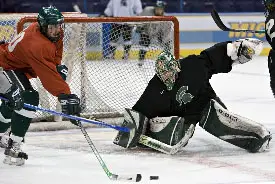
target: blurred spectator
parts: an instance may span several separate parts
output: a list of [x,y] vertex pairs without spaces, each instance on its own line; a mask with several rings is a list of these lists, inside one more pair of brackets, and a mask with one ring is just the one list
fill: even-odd
[[[142,66],[144,62],[145,56],[147,52],[148,48],[151,43],[152,38],[153,39],[158,41],[159,45],[163,47],[163,50],[169,51],[170,53],[171,45],[171,41],[172,37],[171,32],[171,27],[172,26],[167,23],[160,24],[158,23],[149,23],[151,24],[146,24],[138,27],[136,32],[140,33],[140,41],[139,43],[142,47],[139,52],[139,66]],[[155,6],[151,6],[145,7],[142,13],[141,12],[141,16],[164,16],[164,14],[166,3],[163,1],[156,1],[156,2]]]
[[[104,12],[104,15],[110,17],[124,17],[135,16],[139,15],[142,11],[142,5],[140,0],[110,0]],[[117,43],[120,37],[121,36],[122,36],[124,43],[124,52],[123,59],[127,60],[129,56],[129,52],[131,47],[132,28],[133,28],[131,25],[123,23],[123,24],[116,23],[112,23],[111,25],[110,42],[110,48],[111,54],[110,52],[109,58],[113,59],[114,57],[117,46]]]
[[140,15],[143,16],[163,16],[164,14],[164,12],[166,4],[164,1],[159,1],[160,0],[156,1],[156,2],[155,6],[149,6],[145,7],[143,11]]
[[[220,12],[264,12],[264,7],[261,0],[224,0],[169,0],[164,10],[168,13],[209,13],[213,7]],[[0,11],[3,13],[30,13],[37,12],[41,6],[46,6],[53,5],[60,9],[60,11],[64,12],[69,11],[73,11],[72,4],[78,4],[83,13],[94,14],[98,14],[104,10],[109,0],[38,0],[0,0]],[[156,0],[142,0],[142,6],[154,6]]]
[[18,10],[21,5],[20,5],[22,1],[16,0],[0,0],[0,3],[1,13],[18,13]]

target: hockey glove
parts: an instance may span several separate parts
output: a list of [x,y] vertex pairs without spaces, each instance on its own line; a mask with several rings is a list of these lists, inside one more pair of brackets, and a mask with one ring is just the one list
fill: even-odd
[[56,67],[58,72],[61,76],[64,81],[66,81],[66,79],[68,75],[68,68],[64,65],[57,65]]
[[[78,95],[72,94],[60,94],[58,97],[58,99],[60,103],[62,108],[62,112],[66,114],[71,115],[80,116],[81,109],[80,106],[80,99],[76,96]],[[70,119],[71,123],[78,126],[78,124],[77,120]]]
[[256,56],[260,54],[263,48],[263,43],[261,40],[254,38],[247,38],[243,39],[240,39],[231,43],[228,43],[227,46],[227,55],[230,56],[233,61],[234,64],[242,64],[252,60],[253,57]]
[[13,110],[20,110],[22,109],[24,105],[24,100],[23,102],[21,91],[19,87],[17,85],[13,84],[8,91],[4,94],[3,93],[3,97],[7,98],[9,100],[4,102],[6,106]]

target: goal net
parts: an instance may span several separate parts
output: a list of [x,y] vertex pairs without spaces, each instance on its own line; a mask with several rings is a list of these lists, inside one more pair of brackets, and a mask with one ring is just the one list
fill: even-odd
[[[69,69],[69,74],[67,80],[72,92],[80,97],[82,111],[81,115],[85,117],[89,116],[102,117],[109,117],[120,116],[125,108],[131,108],[139,98],[145,89],[149,81],[154,76],[154,63],[157,56],[162,50],[167,50],[173,53],[178,59],[179,53],[179,23],[175,17],[131,17],[109,18],[77,16],[77,14],[72,16],[65,16],[65,23],[64,46],[62,64],[65,64]],[[36,21],[36,17],[30,16],[18,19],[11,23],[2,16],[0,24],[1,28],[0,35],[1,39],[8,42],[13,36],[21,31],[31,23]],[[40,106],[44,108],[60,111],[60,106],[56,98],[50,94],[43,88],[39,79],[31,79],[32,86],[40,93]],[[37,119],[42,120],[53,120],[53,116],[41,112],[37,112]],[[10,24],[17,28],[12,32],[2,30],[9,29]],[[144,58],[140,57],[140,50],[145,53]],[[60,117],[54,120],[61,121]],[[14,16],[8,18],[14,20]]]

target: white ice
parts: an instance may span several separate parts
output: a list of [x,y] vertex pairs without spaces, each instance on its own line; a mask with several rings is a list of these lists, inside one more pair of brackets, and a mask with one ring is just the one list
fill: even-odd
[[[112,140],[116,134],[115,130],[104,128],[93,128],[88,130],[90,136],[108,167],[110,171],[116,174],[135,174],[139,173],[143,175],[143,180],[139,183],[148,184],[152,183],[163,184],[175,183],[196,184],[232,184],[241,183],[245,184],[254,183],[260,184],[275,183],[275,153],[274,140],[271,140],[269,152],[259,153],[253,154],[224,142],[212,136],[205,132],[198,126],[194,135],[187,147],[177,154],[172,156],[167,155],[148,150],[125,150],[112,144]],[[29,159],[23,167],[5,165],[0,162],[0,184],[74,184],[78,183],[91,184],[128,183],[130,182],[115,182],[108,179],[82,134],[80,130],[75,129],[73,130],[50,132],[28,132],[26,138],[26,144],[24,149],[29,155]],[[215,76],[211,81],[214,89],[230,110],[235,113],[262,123],[269,128],[272,133],[275,133],[275,100],[272,95],[269,85],[269,78],[266,57],[260,57],[249,63],[234,67],[233,71],[229,74],[220,74]],[[154,181],[149,181],[149,175],[158,175],[160,180]],[[0,161],[4,158],[3,154],[0,154]]]

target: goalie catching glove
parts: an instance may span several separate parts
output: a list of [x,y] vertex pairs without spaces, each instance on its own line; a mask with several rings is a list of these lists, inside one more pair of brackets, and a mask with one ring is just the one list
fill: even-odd
[[[66,114],[71,115],[80,116],[81,109],[80,106],[80,99],[76,96],[78,95],[72,94],[62,94],[58,96],[58,99],[60,103],[62,108],[62,112]],[[77,120],[70,119],[71,123],[78,126],[78,124]]]
[[253,56],[258,56],[261,52],[263,48],[263,43],[261,40],[253,38],[247,38],[243,39],[240,39],[231,43],[228,43],[227,46],[227,55],[233,60],[233,64],[243,64],[251,60],[252,60]]

